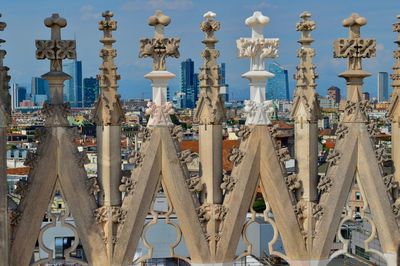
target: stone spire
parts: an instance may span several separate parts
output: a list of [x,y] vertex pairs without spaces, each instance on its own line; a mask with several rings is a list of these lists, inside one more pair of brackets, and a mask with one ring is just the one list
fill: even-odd
[[304,219],[301,220],[301,225],[303,229],[303,233],[306,238],[306,245],[309,250],[312,249],[313,243],[312,232],[313,234],[316,222],[313,216],[313,212],[315,208],[318,197],[318,192],[317,188],[318,182],[318,164],[318,128],[317,121],[320,114],[319,104],[315,90],[316,86],[315,80],[317,76],[313,62],[313,58],[315,55],[315,51],[311,46],[313,40],[310,33],[315,29],[316,25],[314,21],[310,20],[311,16],[310,12],[303,12],[300,16],[301,20],[296,26],[296,30],[302,33],[299,42],[301,46],[297,51],[297,55],[300,61],[294,78],[296,81],[296,88],[293,108],[291,115],[294,120],[295,132],[295,153],[297,173],[293,177],[301,184],[300,188],[294,191],[299,200],[299,206],[302,206],[303,210]]
[[337,39],[334,43],[334,58],[348,58],[348,70],[338,76],[345,78],[347,82],[347,100],[354,103],[361,102],[362,98],[362,91],[363,79],[372,75],[362,69],[362,58],[367,58],[374,57],[376,52],[376,41],[373,39],[367,39],[361,38],[360,31],[361,27],[367,24],[366,18],[362,17],[355,13],[343,21],[343,26],[349,28],[349,38],[345,39],[346,38]]
[[[10,123],[11,117],[11,102],[9,92],[9,83],[10,77],[8,73],[9,68],[5,66],[4,65],[3,61],[6,55],[6,51],[0,49],[0,112],[2,117],[1,118],[0,122],[2,127],[6,126]],[[0,31],[4,31],[7,25],[5,22],[0,22]],[[1,39],[0,39],[0,45],[6,41]],[[1,13],[0,16],[1,18]]]
[[393,26],[393,31],[397,33],[397,39],[395,42],[398,46],[396,51],[393,53],[395,61],[395,65],[393,67],[393,72],[391,76],[393,90],[391,97],[391,101],[388,112],[388,116],[391,120],[392,128],[392,160],[394,164],[394,169],[396,169],[394,174],[397,181],[400,182],[400,119],[400,15],[397,16],[398,21]]
[[398,47],[396,51],[395,50],[393,54],[395,61],[396,61],[394,66],[393,67],[393,72],[391,76],[393,83],[392,82],[393,92],[391,98],[391,104],[389,108],[389,112],[388,116],[392,119],[393,122],[400,122],[400,108],[398,111],[398,102],[400,99],[400,15],[397,16],[398,22],[394,24],[393,25],[393,31],[398,33],[397,40],[394,42],[396,43]]
[[264,60],[267,58],[274,58],[278,56],[278,51],[279,39],[275,38],[264,38],[263,33],[263,29],[269,23],[269,18],[263,15],[260,11],[256,11],[252,16],[246,19],[245,24],[252,29],[252,38],[240,38],[237,42],[238,54],[239,58],[250,58],[250,70],[241,76],[250,80],[250,100],[245,101],[245,110],[247,114],[246,124],[251,125],[267,125],[271,123],[268,113],[272,107],[272,101],[266,101],[265,94],[266,89],[265,86],[267,79],[274,77],[273,74],[265,70]]
[[309,12],[305,11],[300,15],[301,21],[296,24],[296,30],[301,32],[301,39],[298,41],[301,45],[297,52],[297,56],[300,60],[299,64],[296,68],[297,70],[294,78],[296,81],[296,87],[294,103],[294,107],[291,115],[294,120],[301,123],[308,121],[316,122],[316,121],[320,115],[320,111],[316,92],[315,91],[316,85],[315,81],[318,77],[315,71],[315,66],[312,61],[316,51],[310,46],[314,40],[311,38],[311,32],[317,27],[314,21],[310,20],[311,16]]
[[[6,136],[8,127],[11,120],[11,104],[9,92],[9,84],[10,77],[8,73],[9,68],[4,65],[3,61],[6,54],[5,50],[0,49],[0,138],[0,153],[2,158],[6,158],[7,146],[7,140]],[[6,171],[7,167],[6,160],[2,159],[0,166],[0,265],[3,266],[9,265],[9,236],[8,213],[7,184],[7,175]],[[7,26],[5,22],[0,22],[0,31],[4,31]],[[1,39],[0,39],[0,45],[6,41]]]
[[45,26],[51,28],[51,40],[36,40],[36,58],[40,60],[46,59],[50,59],[50,71],[41,77],[49,82],[50,97],[49,102],[44,105],[42,111],[47,118],[46,121],[46,125],[59,126],[67,126],[69,124],[66,118],[69,111],[69,104],[64,102],[64,97],[63,93],[64,85],[64,81],[72,78],[70,76],[62,71],[62,59],[76,59],[76,42],[73,40],[61,40],[61,29],[67,25],[67,20],[54,13],[51,17],[45,19],[44,22]]
[[104,19],[99,22],[99,30],[103,32],[103,38],[99,41],[104,45],[100,52],[100,56],[103,60],[97,79],[99,80],[100,94],[94,111],[94,115],[97,127],[97,142],[98,158],[97,162],[98,166],[98,179],[102,189],[99,194],[99,205],[101,206],[96,212],[103,213],[107,218],[102,225],[104,232],[104,239],[107,239],[106,243],[109,260],[111,260],[115,243],[116,242],[111,240],[116,238],[118,228],[118,224],[112,219],[113,213],[117,211],[121,204],[121,193],[119,189],[121,177],[121,148],[120,144],[121,134],[121,124],[124,118],[124,113],[120,102],[120,98],[117,90],[118,86],[117,82],[120,78],[117,72],[117,68],[114,63],[114,59],[117,53],[113,46],[115,40],[111,33],[117,29],[117,21],[112,19],[113,15],[112,11],[106,11],[102,13]]
[[204,61],[203,65],[200,69],[199,77],[200,85],[200,93],[195,112],[195,119],[202,125],[221,125],[225,117],[225,112],[223,103],[220,96],[220,79],[219,68],[216,61],[219,56],[219,51],[215,49],[215,45],[218,41],[215,37],[214,33],[220,29],[220,22],[215,20],[216,14],[210,11],[204,14],[204,21],[201,23],[200,28],[205,34],[205,39],[202,41],[206,46],[202,54]]
[[170,114],[173,114],[173,104],[167,101],[167,94],[168,80],[174,78],[175,74],[166,71],[166,58],[171,57],[180,58],[179,50],[180,38],[166,38],[164,35],[164,29],[171,21],[170,17],[163,14],[159,9],[155,14],[149,18],[149,25],[155,28],[154,38],[150,39],[148,38],[140,40],[140,51],[139,56],[140,58],[147,57],[153,58],[153,71],[144,76],[152,81],[153,101],[148,103],[148,108],[146,112],[150,117],[148,124],[148,126],[165,126],[172,125]]
[[97,125],[114,125],[112,126],[120,125],[124,118],[124,114],[120,102],[120,97],[117,90],[118,86],[117,82],[120,78],[117,72],[117,68],[114,63],[114,59],[117,54],[116,50],[112,46],[115,41],[111,33],[117,29],[117,22],[112,19],[113,13],[109,11],[105,11],[102,15],[105,19],[99,22],[99,30],[103,32],[104,36],[100,42],[104,45],[100,52],[100,57],[104,60],[100,68],[100,72],[97,77],[99,81],[100,95],[95,108],[94,113],[95,120]]

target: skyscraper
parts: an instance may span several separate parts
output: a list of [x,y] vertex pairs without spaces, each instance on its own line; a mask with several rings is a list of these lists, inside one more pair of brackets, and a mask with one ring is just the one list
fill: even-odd
[[43,79],[39,77],[34,77],[32,78],[31,87],[31,92],[32,100],[35,104],[36,105],[42,104],[44,101],[48,100],[50,96],[49,89],[48,81]]
[[388,73],[386,72],[379,72],[378,75],[378,80],[377,84],[378,88],[378,102],[387,101],[389,100],[388,87]]
[[333,100],[336,103],[340,103],[341,99],[341,93],[339,88],[335,86],[332,86],[328,88],[328,98]]
[[282,66],[276,62],[275,61],[270,63],[267,70],[275,75],[275,77],[268,80],[267,81],[266,98],[269,100],[285,100],[289,101],[290,99],[289,90],[288,75],[288,71]]
[[99,94],[99,82],[96,78],[90,77],[91,78],[87,78],[83,79],[83,96],[84,94],[83,101],[83,107],[92,107],[97,99],[97,98]]
[[25,100],[26,100],[27,92],[26,88],[18,85],[19,84],[13,83],[12,83],[10,87],[11,93],[10,91],[11,99],[11,106],[12,110],[14,110],[18,107],[19,107],[21,102]]
[[228,102],[229,100],[229,86],[230,85],[226,84],[226,64],[222,62],[219,68],[220,78],[220,93],[224,102]]
[[64,72],[71,76],[73,78],[66,81],[64,89],[64,100],[71,103],[71,107],[83,107],[83,101],[82,78],[82,62],[74,60],[67,63],[63,64]]
[[181,81],[180,88],[181,94],[185,94],[184,95],[181,108],[194,108],[198,97],[198,74],[194,73],[194,63],[190,58],[180,63],[182,64],[181,65],[180,71],[181,77]]

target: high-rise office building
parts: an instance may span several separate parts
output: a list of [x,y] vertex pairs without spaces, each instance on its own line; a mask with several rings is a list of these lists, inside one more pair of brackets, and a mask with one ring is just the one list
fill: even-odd
[[220,67],[219,65],[220,83],[220,93],[221,97],[224,102],[228,102],[229,100],[229,84],[226,83],[226,65],[225,63],[221,63]]
[[388,85],[388,73],[386,72],[379,72],[378,75],[378,80],[377,84],[378,88],[378,102],[388,101],[389,100]]
[[198,74],[194,73],[194,62],[189,58],[181,63],[180,73],[181,79],[180,89],[181,95],[183,95],[180,108],[195,108],[196,103],[198,98]]
[[90,77],[91,78],[87,78],[83,79],[83,107],[92,107],[97,99],[97,98],[99,94],[99,82],[96,78]]
[[341,99],[341,93],[339,88],[335,86],[330,86],[332,87],[329,87],[327,91],[328,93],[328,98],[333,100],[336,103],[340,103]]
[[35,104],[36,105],[42,105],[44,101],[48,100],[50,97],[50,95],[48,81],[43,79],[39,77],[34,77],[32,78],[31,87],[31,92],[32,100]]
[[276,62],[274,61],[275,62],[271,62],[268,66],[268,71],[274,74],[275,76],[267,81],[266,98],[269,100],[285,100],[289,101],[290,99],[289,91],[288,72],[285,68]]
[[83,100],[82,77],[82,62],[74,60],[67,63],[63,64],[63,68],[64,72],[71,76],[72,79],[66,81],[64,88],[64,100],[70,103],[71,107],[83,107]]
[[18,107],[19,107],[21,102],[25,100],[26,100],[27,92],[26,88],[15,83],[12,83],[10,87],[11,102],[11,106],[12,110],[14,110]]

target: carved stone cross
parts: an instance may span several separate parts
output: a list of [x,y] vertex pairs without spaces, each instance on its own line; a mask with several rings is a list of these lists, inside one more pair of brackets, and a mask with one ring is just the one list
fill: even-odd
[[99,30],[103,31],[104,33],[104,39],[111,38],[112,40],[112,31],[115,31],[117,28],[117,23],[116,21],[111,19],[113,17],[113,13],[110,11],[104,11],[102,15],[104,18],[104,20],[100,21],[99,24]]
[[180,38],[164,38],[164,27],[168,25],[171,21],[170,17],[163,14],[159,9],[155,14],[149,18],[149,25],[155,27],[155,33],[153,39],[146,38],[140,40],[140,49],[139,58],[148,57],[153,58],[153,71],[166,71],[166,57],[173,57],[178,58],[180,54],[178,48],[179,50]]
[[250,100],[246,101],[244,110],[247,114],[246,124],[251,125],[266,125],[271,123],[268,114],[273,110],[271,101],[266,101],[265,94],[265,83],[268,78],[275,77],[272,73],[265,71],[265,67],[264,60],[267,58],[275,58],[278,54],[279,39],[275,38],[264,38],[263,31],[264,27],[268,24],[269,18],[263,15],[260,11],[256,11],[253,15],[245,20],[245,24],[252,29],[252,38],[241,38],[237,40],[238,58],[250,58],[250,70],[241,76],[250,80]]
[[36,58],[41,60],[44,59],[48,59],[51,61],[50,66],[50,72],[62,72],[62,59],[76,59],[76,42],[73,40],[61,40],[61,29],[67,25],[67,21],[58,14],[54,14],[50,17],[45,19],[44,23],[47,27],[51,28],[51,40],[36,40]]
[[273,38],[264,38],[263,34],[263,30],[269,21],[269,17],[263,16],[261,12],[255,11],[253,15],[245,20],[245,24],[252,29],[252,38],[241,38],[237,40],[237,44],[238,54],[239,58],[243,58],[247,57],[251,58],[251,70],[256,71],[265,69],[264,60],[266,58],[273,58],[277,57],[279,41],[279,39]]
[[361,59],[366,58],[374,57],[376,52],[376,41],[373,39],[361,39],[360,32],[361,27],[367,24],[367,20],[359,15],[354,13],[348,18],[343,21],[343,26],[349,28],[349,38],[347,39],[342,38],[338,39],[334,42],[334,58],[349,58],[348,67],[348,71],[353,70],[354,71],[358,70],[362,70]]

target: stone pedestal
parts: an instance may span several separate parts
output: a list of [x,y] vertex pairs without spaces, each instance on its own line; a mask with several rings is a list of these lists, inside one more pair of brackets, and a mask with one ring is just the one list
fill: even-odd
[[268,113],[272,107],[272,101],[267,101],[265,96],[266,90],[265,86],[267,79],[274,77],[274,74],[264,70],[262,71],[249,71],[241,76],[250,80],[250,100],[245,102],[245,110],[248,114],[246,121],[246,125],[267,125],[271,124],[270,118],[268,117]]
[[148,108],[145,112],[150,115],[148,126],[169,126],[173,124],[169,116],[173,111],[171,103],[167,102],[167,88],[169,80],[175,77],[175,74],[167,71],[153,71],[144,76],[152,81],[152,89],[153,101],[148,103]]

